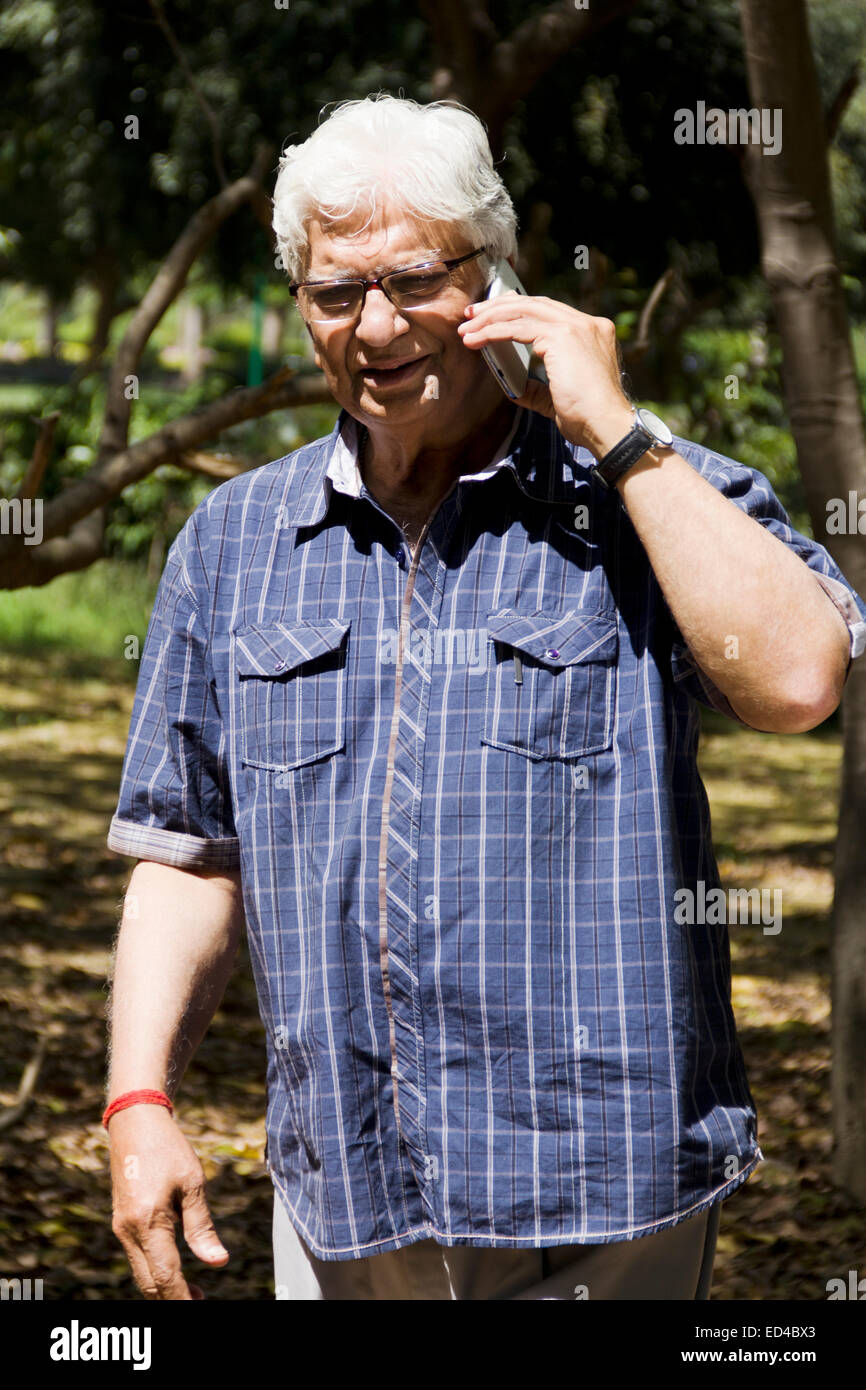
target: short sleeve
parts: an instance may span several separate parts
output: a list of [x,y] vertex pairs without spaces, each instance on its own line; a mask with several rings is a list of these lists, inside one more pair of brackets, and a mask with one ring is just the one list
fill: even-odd
[[[824,591],[844,619],[849,631],[849,663],[866,651],[866,605],[849,584],[825,547],[796,531],[767,478],[761,473],[689,441],[674,437],[673,447],[715,487],[737,506],[765,527],[799,556],[813,572]],[[698,666],[671,616],[674,630],[671,658],[672,676],[676,685],[697,700],[743,724],[723,694]]]
[[191,870],[233,871],[239,867],[239,844],[235,829],[228,775],[225,734],[216,699],[205,628],[183,561],[183,531],[168,555],[145,640],[123,768],[118,803],[108,836],[108,847],[119,853]]

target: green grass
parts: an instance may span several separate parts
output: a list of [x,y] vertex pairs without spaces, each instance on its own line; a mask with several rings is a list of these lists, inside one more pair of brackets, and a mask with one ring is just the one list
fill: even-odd
[[37,414],[41,412],[45,404],[46,389],[43,385],[24,383],[0,384],[0,419],[20,414]]
[[155,591],[139,567],[114,560],[102,560],[83,572],[63,575],[46,586],[0,592],[0,650],[38,656],[50,653],[66,656],[66,670],[77,675],[114,673],[119,679],[135,680],[139,662],[124,655],[132,646],[128,637],[137,637],[141,650]]

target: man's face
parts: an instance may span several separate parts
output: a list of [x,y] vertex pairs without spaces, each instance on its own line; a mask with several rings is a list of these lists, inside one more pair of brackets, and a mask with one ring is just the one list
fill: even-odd
[[[452,270],[450,283],[430,306],[408,310],[396,308],[379,287],[368,288],[362,312],[354,321],[308,323],[318,362],[339,405],[369,426],[380,424],[408,434],[459,436],[461,424],[469,429],[479,411],[496,404],[498,390],[480,354],[465,347],[456,331],[464,316],[464,308],[484,295],[484,257]],[[432,246],[404,213],[386,207],[378,223],[353,236],[354,225],[329,225],[313,219],[309,228],[310,257],[305,280],[372,276],[438,259],[449,259],[477,249],[445,225],[432,233],[439,243]]]

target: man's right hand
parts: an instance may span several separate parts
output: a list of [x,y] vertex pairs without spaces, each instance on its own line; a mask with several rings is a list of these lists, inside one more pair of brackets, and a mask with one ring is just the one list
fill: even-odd
[[116,1113],[109,1122],[113,1204],[112,1230],[123,1246],[139,1289],[147,1299],[187,1300],[204,1298],[202,1291],[184,1280],[174,1228],[179,1215],[186,1243],[196,1256],[210,1266],[223,1266],[230,1258],[216,1234],[206,1200],[204,1171],[195,1153],[172,1116],[163,1106],[137,1105]]

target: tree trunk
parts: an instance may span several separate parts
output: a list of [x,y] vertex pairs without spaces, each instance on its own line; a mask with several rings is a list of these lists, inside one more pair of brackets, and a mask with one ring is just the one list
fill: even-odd
[[118,311],[118,292],[120,285],[120,274],[116,263],[110,253],[102,252],[97,259],[91,280],[97,299],[87,356],[72,375],[71,383],[76,386],[99,367],[109,342],[111,326]]
[[146,567],[146,581],[148,585],[156,586],[163,569],[165,560],[165,537],[160,526],[155,525],[148,551]]
[[[845,575],[861,595],[866,591],[866,546],[858,533],[836,536],[827,534],[828,500],[847,499],[850,490],[866,495],[866,445],[844,299],[836,257],[825,126],[810,40],[805,0],[740,0],[752,106],[782,111],[782,147],[777,155],[763,155],[760,146],[746,146],[744,172],[754,200],[760,226],[763,270],[769,286],[783,352],[784,389],[815,537],[831,551]],[[861,1201],[866,1201],[866,859],[863,849],[863,828],[866,823],[866,673],[860,660],[852,669],[843,701],[843,768],[836,857],[832,947],[834,1181]]]
[[59,319],[62,305],[49,292],[45,297],[43,311],[37,335],[36,349],[37,355],[45,357],[53,361],[58,359],[58,333]]
[[204,321],[203,307],[188,297],[184,297],[179,304],[179,349],[181,372],[181,379],[186,386],[200,380],[202,372],[202,337]]
[[592,0],[591,4],[578,5],[575,0],[553,0],[543,9],[524,18],[510,33],[501,34],[489,11],[487,0],[417,0],[418,8],[428,23],[434,60],[432,87],[435,99],[455,99],[464,103],[484,121],[495,158],[502,156],[505,123],[518,102],[539,83],[547,71],[569,51],[636,7],[637,0]]
[[120,273],[114,259],[106,259],[99,264],[93,278],[93,284],[97,294],[97,303],[86,365],[87,370],[95,369],[99,364],[109,342],[111,326],[117,312],[117,301],[120,284]]
[[272,362],[280,358],[288,314],[288,303],[279,306],[267,305],[264,311],[262,335],[262,350],[265,360]]

